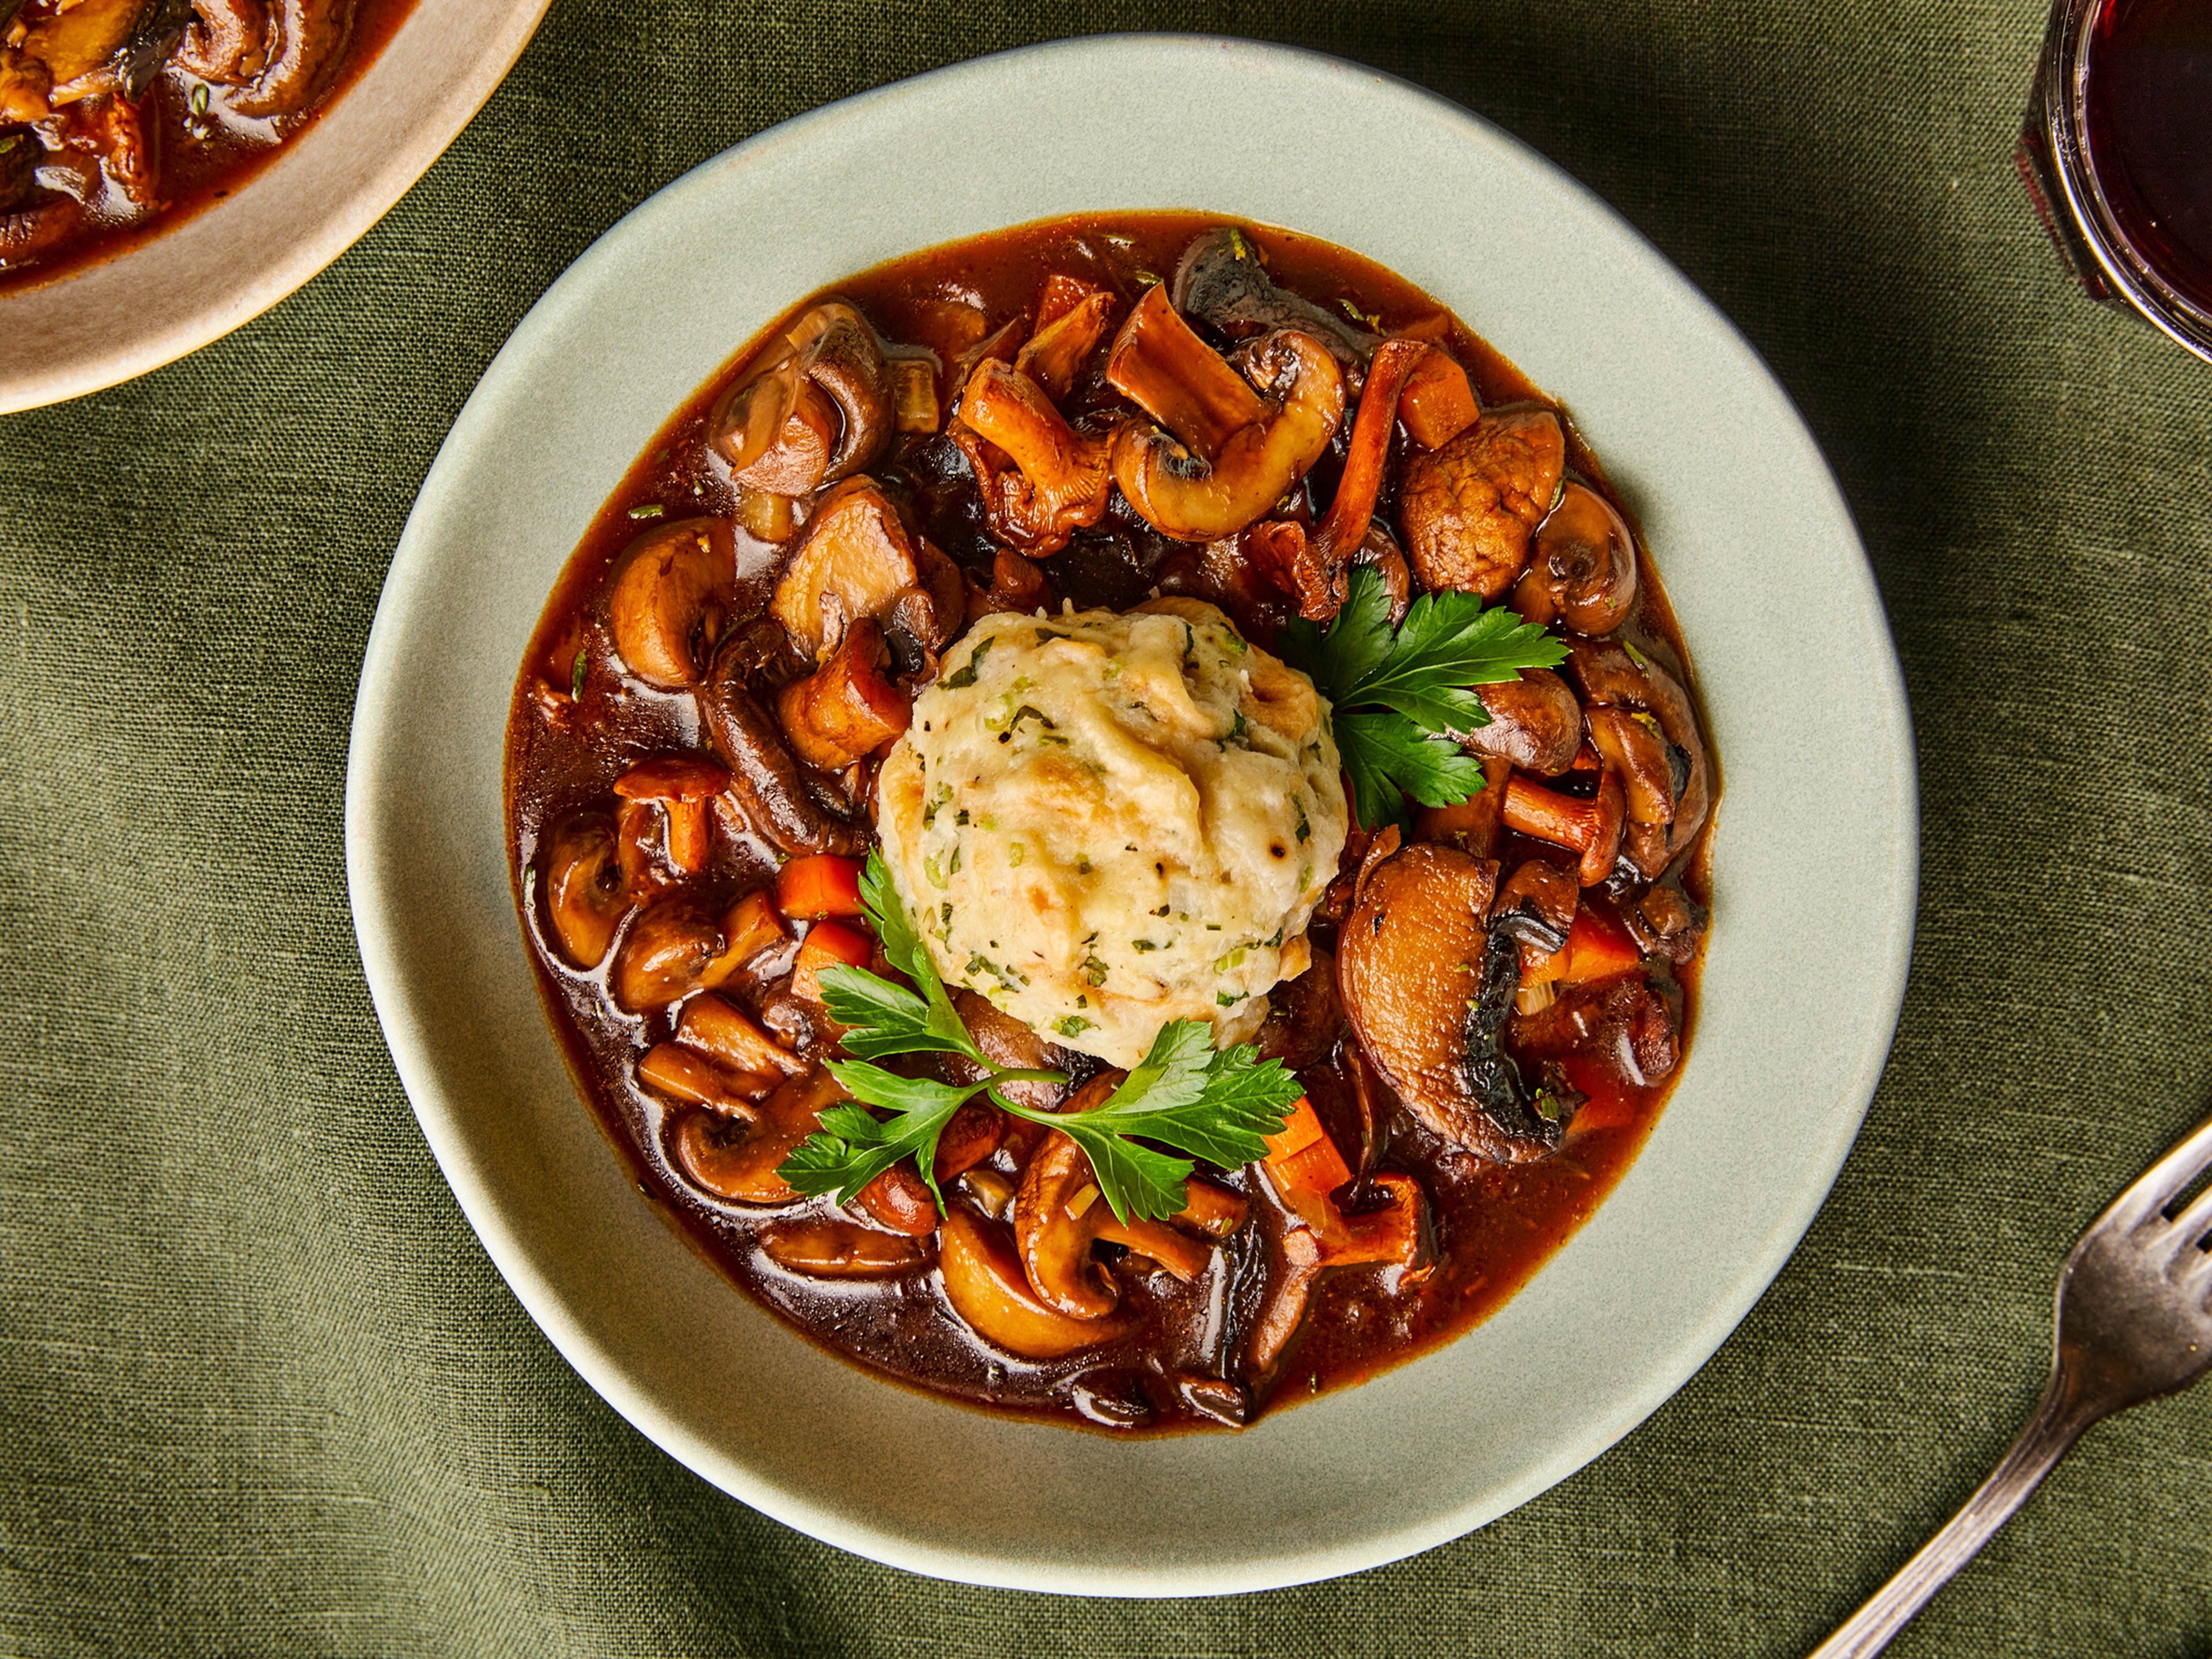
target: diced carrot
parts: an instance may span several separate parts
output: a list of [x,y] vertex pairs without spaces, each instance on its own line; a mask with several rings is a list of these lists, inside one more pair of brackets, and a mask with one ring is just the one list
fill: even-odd
[[1285,1112],[1283,1127],[1274,1135],[1267,1138],[1268,1160],[1274,1161],[1289,1158],[1324,1137],[1324,1132],[1308,1097],[1301,1096]]
[[1439,344],[1434,344],[1412,370],[1400,395],[1397,413],[1409,435],[1425,448],[1437,448],[1478,422],[1480,408],[1465,369]]
[[1287,1196],[1297,1192],[1324,1197],[1348,1182],[1352,1175],[1306,1097],[1301,1097],[1286,1115],[1285,1131],[1269,1140],[1269,1151],[1265,1164]]
[[1194,1176],[1185,1182],[1185,1207],[1172,1218],[1182,1225],[1218,1238],[1226,1238],[1243,1224],[1249,1212],[1249,1201],[1243,1196]]
[[864,866],[860,860],[831,854],[817,854],[795,858],[782,866],[776,878],[777,905],[786,917],[814,919],[858,916],[866,914],[859,884]]
[[801,945],[793,971],[791,987],[793,993],[819,1004],[823,1000],[819,975],[823,969],[838,964],[865,968],[872,958],[875,945],[866,935],[836,921],[822,921],[812,927]]
[[1565,950],[1559,954],[1565,959],[1558,978],[1567,983],[1583,983],[1609,978],[1637,969],[1643,960],[1635,942],[1620,925],[1585,903],[1577,913]]

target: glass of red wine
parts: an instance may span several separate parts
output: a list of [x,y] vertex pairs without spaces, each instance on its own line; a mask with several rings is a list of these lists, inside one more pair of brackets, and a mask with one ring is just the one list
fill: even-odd
[[2015,160],[2038,212],[2077,279],[2094,298],[2136,313],[2200,356],[2212,362],[2212,0],[2056,0],[2030,106]]

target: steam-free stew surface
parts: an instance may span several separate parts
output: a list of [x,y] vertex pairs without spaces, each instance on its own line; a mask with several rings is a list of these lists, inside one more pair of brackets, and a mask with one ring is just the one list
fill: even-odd
[[[549,1011],[582,1089],[640,1182],[735,1283],[815,1342],[906,1383],[995,1409],[1142,1431],[1243,1420],[1265,1406],[1352,1384],[1468,1331],[1523,1286],[1613,1188],[1656,1120],[1674,1077],[1638,1087],[1605,1065],[1569,1057],[1558,1070],[1586,1099],[1555,1152],[1532,1162],[1500,1164],[1453,1150],[1369,1077],[1378,1170],[1412,1176],[1424,1193],[1437,1249],[1426,1276],[1352,1267],[1321,1276],[1296,1345],[1261,1378],[1237,1377],[1237,1348],[1267,1267],[1261,1228],[1249,1225],[1194,1284],[1120,1263],[1121,1333],[1095,1348],[1055,1360],[1022,1360],[978,1339],[947,1306],[930,1255],[910,1273],[872,1282],[820,1280],[780,1268],[759,1248],[763,1227],[794,1215],[848,1216],[823,1199],[771,1210],[714,1199],[684,1174],[672,1150],[679,1123],[697,1112],[635,1082],[639,1054],[671,1036],[678,1013],[624,1014],[608,998],[606,966],[582,972],[564,961],[546,923],[544,872],[548,842],[562,823],[608,807],[617,780],[643,760],[709,750],[696,698],[643,685],[611,649],[602,591],[625,550],[656,526],[702,514],[731,522],[742,617],[764,606],[790,550],[748,532],[727,466],[708,452],[708,417],[729,387],[746,380],[809,298],[728,364],[668,420],[587,530],[550,598],[522,665],[508,737],[508,821],[518,899]],[[930,349],[946,373],[1001,325],[1031,317],[1046,276],[1062,272],[1110,290],[1125,312],[1218,217],[1152,214],[1080,216],[1008,231],[895,260],[836,286],[889,344]],[[1244,226],[1275,282],[1378,334],[1411,328],[1441,343],[1465,368],[1486,410],[1541,400],[1537,390],[1434,301],[1367,259],[1308,237]],[[1201,550],[1164,541],[1118,505],[1102,525],[1039,563],[1057,601],[1120,610],[1158,590],[1220,597],[1200,566]],[[943,434],[905,434],[872,472],[906,504],[920,531],[988,591],[996,550],[958,453]],[[1328,1030],[1298,1072],[1316,1113],[1354,1169],[1363,1158],[1357,1044],[1330,997]],[[779,860],[763,846],[718,835],[708,867],[688,884],[709,913],[774,880]],[[1618,637],[1686,669],[1686,653],[1647,555],[1638,550],[1637,607]],[[789,946],[740,981],[756,1010],[788,993]],[[1692,1019],[1696,958],[1673,964],[1645,957],[1679,1000],[1682,1049]],[[1262,647],[1294,606],[1279,594],[1231,614]],[[1066,404],[1070,413],[1121,408],[1092,364]],[[1504,870],[1559,848],[1506,831],[1489,851]],[[1250,1168],[1204,1174],[1275,1214]],[[1706,884],[1701,839],[1674,878],[1701,902]],[[1569,428],[1569,469],[1603,490],[1597,462]],[[1316,513],[1327,506],[1342,436],[1310,483]],[[1617,902],[1597,886],[1582,893],[1583,910],[1613,922]],[[1316,917],[1314,943],[1333,948],[1337,922]],[[1367,839],[1356,831],[1345,860],[1346,883]]]

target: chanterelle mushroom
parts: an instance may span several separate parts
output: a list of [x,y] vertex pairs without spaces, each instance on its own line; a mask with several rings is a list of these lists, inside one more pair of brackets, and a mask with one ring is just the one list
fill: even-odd
[[1548,409],[1523,409],[1490,412],[1441,448],[1412,455],[1403,472],[1399,507],[1407,538],[1407,553],[1424,584],[1432,589],[1454,588],[1495,600],[1514,585],[1527,563],[1532,535],[1551,510],[1563,479],[1565,435],[1557,415]]
[[1122,429],[1113,447],[1114,479],[1133,508],[1164,535],[1182,541],[1208,542],[1236,533],[1263,517],[1325,451],[1341,422],[1345,406],[1345,380],[1328,349],[1312,336],[1288,329],[1267,337],[1240,353],[1246,378],[1271,396],[1267,414],[1228,438],[1210,462],[1157,428],[1133,425]]
[[961,397],[953,435],[974,470],[985,512],[998,538],[1039,557],[1063,548],[1073,532],[1096,524],[1105,512],[1113,483],[1109,467],[1114,434],[1082,434],[1071,428],[1041,387],[1024,371],[996,360],[985,360],[970,374]]

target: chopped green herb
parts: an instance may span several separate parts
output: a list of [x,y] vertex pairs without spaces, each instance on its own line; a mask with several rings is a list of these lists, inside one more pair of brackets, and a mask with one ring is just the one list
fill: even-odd
[[[197,117],[207,115],[210,104],[210,93],[209,86],[204,82],[196,82],[190,94],[189,103],[192,114]],[[14,142],[11,138],[8,144],[0,145],[0,152],[10,147]]]
[[1018,867],[1024,863],[1025,855],[1022,843],[1017,841],[1010,843],[1007,857],[1009,867]]
[[975,684],[978,668],[994,641],[994,636],[986,636],[975,645],[968,659],[961,667],[949,674],[939,684],[945,689],[964,689]]
[[571,677],[571,690],[572,700],[580,702],[585,691],[588,663],[588,647],[580,647],[573,664]]
[[1082,965],[1081,975],[1085,982],[1094,988],[1101,987],[1104,984],[1108,976],[1108,966],[1094,956],[1089,956]]
[[1225,992],[1218,992],[1216,997],[1217,1006],[1223,1007],[1233,1006],[1244,999],[1239,994]]
[[1140,952],[1148,952],[1154,951],[1161,948],[1156,942],[1146,939],[1136,939],[1132,940],[1133,948]]
[[1093,1022],[1079,1015],[1068,1015],[1053,1022],[1053,1029],[1061,1036],[1073,1039],[1091,1027]]
[[654,502],[640,504],[629,509],[628,517],[634,520],[651,520],[664,516],[666,509],[664,504]]
[[1293,795],[1292,801],[1296,819],[1294,833],[1297,841],[1302,843],[1308,842],[1311,835],[1310,824],[1301,795]]

